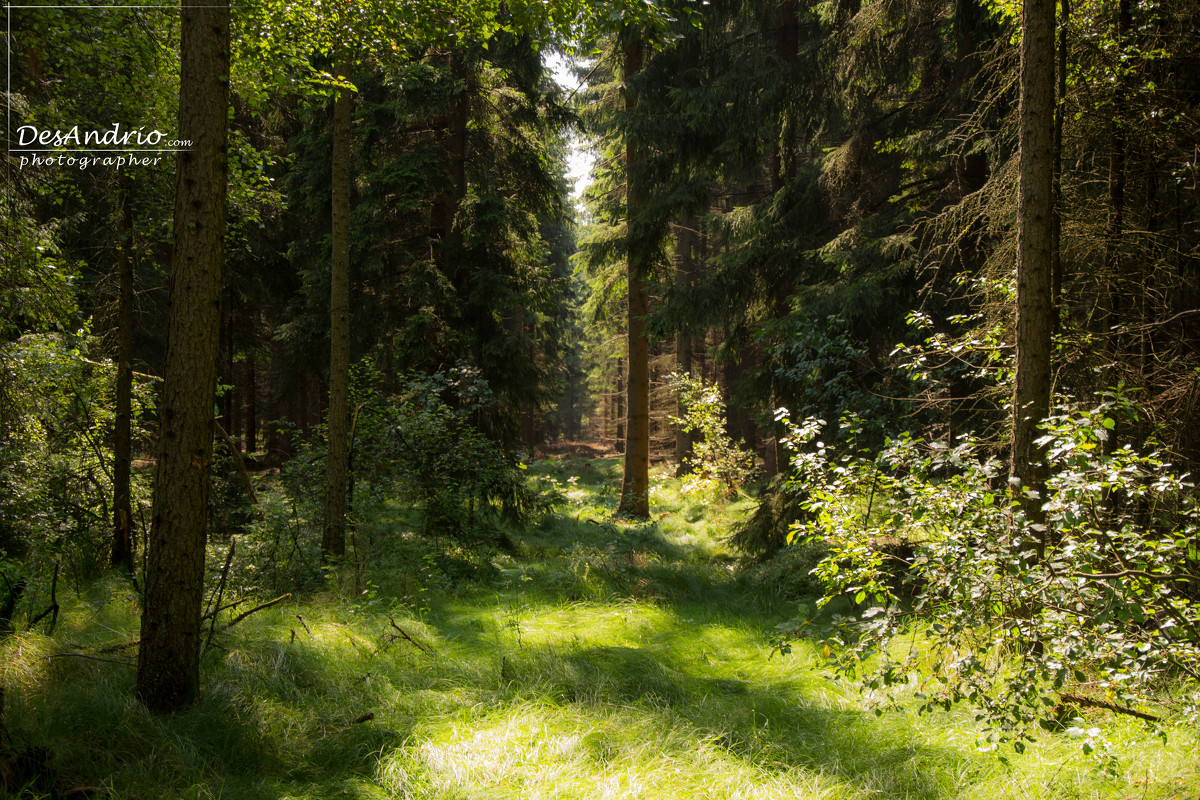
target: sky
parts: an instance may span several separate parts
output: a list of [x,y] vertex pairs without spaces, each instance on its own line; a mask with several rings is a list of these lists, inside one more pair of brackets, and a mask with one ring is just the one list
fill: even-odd
[[[573,201],[578,205],[583,193],[591,181],[590,171],[595,159],[593,154],[587,150],[586,143],[573,138],[571,152],[568,157],[568,165],[567,176],[574,188],[572,194]],[[547,63],[553,73],[555,80],[569,93],[579,88],[579,81],[571,75],[568,63],[561,55],[552,54],[547,57]]]

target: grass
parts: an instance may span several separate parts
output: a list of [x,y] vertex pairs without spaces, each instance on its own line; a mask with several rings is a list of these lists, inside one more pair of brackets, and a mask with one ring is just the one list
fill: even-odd
[[537,478],[557,485],[565,499],[557,514],[515,536],[513,553],[466,561],[403,535],[403,518],[395,508],[363,529],[363,550],[375,552],[364,588],[333,590],[259,612],[217,638],[203,658],[203,696],[191,709],[165,717],[150,716],[134,698],[129,651],[101,649],[137,638],[137,607],[127,590],[114,582],[97,583],[67,603],[53,638],[25,630],[0,644],[8,730],[17,748],[40,747],[48,763],[43,778],[20,795],[29,798],[91,786],[93,797],[136,798],[681,798],[1200,798],[1195,732],[1180,729],[1164,745],[1135,724],[1105,715],[1089,719],[1113,742],[1125,768],[1114,777],[1097,770],[1072,739],[1050,733],[1020,756],[978,753],[976,728],[968,709],[922,718],[903,709],[880,717],[861,711],[857,696],[823,676],[815,645],[800,642],[786,658],[771,654],[768,635],[795,607],[764,570],[741,569],[724,542],[730,523],[748,510],[748,500],[711,508],[679,495],[675,482],[659,477],[652,499],[654,521],[633,525],[611,518],[617,463],[576,460],[536,465]]

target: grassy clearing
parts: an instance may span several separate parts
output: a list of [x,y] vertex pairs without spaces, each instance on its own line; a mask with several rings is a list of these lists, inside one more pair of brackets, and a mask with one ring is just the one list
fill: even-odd
[[126,589],[107,581],[68,602],[54,638],[24,631],[2,644],[9,731],[19,746],[43,746],[54,778],[22,793],[31,798],[74,787],[96,787],[91,796],[131,798],[838,798],[1197,798],[1200,784],[1195,733],[1181,730],[1164,746],[1135,724],[1101,715],[1089,719],[1114,741],[1126,769],[1114,778],[1098,772],[1068,738],[1050,734],[1024,754],[1005,760],[975,751],[977,731],[966,710],[928,718],[900,712],[878,718],[860,711],[856,697],[822,677],[815,648],[801,643],[787,658],[771,657],[767,634],[793,610],[771,569],[740,570],[723,541],[731,521],[748,510],[746,500],[714,509],[689,501],[664,478],[653,492],[654,522],[631,526],[611,519],[617,464],[576,460],[539,465],[535,472],[564,495],[561,513],[514,537],[514,552],[471,563],[403,536],[399,516],[377,519],[362,533],[364,550],[378,549],[365,585],[263,610],[222,635],[204,656],[204,696],[192,709],[163,719],[144,713],[134,696],[130,651],[102,649],[137,637],[137,605]]

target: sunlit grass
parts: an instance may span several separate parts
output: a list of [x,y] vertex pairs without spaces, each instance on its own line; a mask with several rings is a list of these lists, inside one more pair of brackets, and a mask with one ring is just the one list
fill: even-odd
[[[815,646],[800,641],[787,658],[771,653],[769,633],[795,606],[761,578],[770,572],[741,570],[725,542],[730,523],[750,508],[746,499],[715,506],[681,494],[676,483],[658,476],[652,521],[635,524],[612,518],[617,463],[576,461],[536,465],[531,472],[556,479],[564,500],[557,515],[514,535],[515,553],[491,553],[487,570],[467,565],[451,577],[436,564],[456,564],[454,553],[399,535],[404,523],[384,515],[364,525],[363,547],[379,551],[363,575],[339,579],[327,593],[281,603],[215,635],[203,658],[203,696],[193,708],[163,718],[147,714],[133,696],[133,648],[105,649],[137,639],[137,602],[127,587],[108,581],[67,600],[53,638],[25,630],[0,642],[0,674],[7,692],[6,721],[14,745],[48,747],[58,791],[85,786],[122,798],[896,798],[1197,798],[1196,734],[1179,730],[1166,746],[1127,720],[1097,714],[1087,724],[1102,726],[1125,766],[1116,776],[1104,775],[1065,735],[1048,733],[1022,756],[977,753],[978,730],[968,709],[921,718],[906,710],[877,717],[863,711],[856,695],[823,675]],[[45,785],[25,798],[51,794]]]

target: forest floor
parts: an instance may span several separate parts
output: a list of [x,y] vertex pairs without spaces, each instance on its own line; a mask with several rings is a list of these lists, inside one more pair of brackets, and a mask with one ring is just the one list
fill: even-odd
[[677,482],[658,475],[652,497],[653,521],[633,524],[613,518],[619,462],[564,456],[535,464],[530,473],[562,496],[556,512],[531,529],[514,533],[512,551],[471,559],[404,534],[404,513],[394,508],[362,524],[359,544],[372,556],[364,572],[341,575],[332,589],[277,604],[216,635],[203,657],[203,695],[191,709],[164,717],[151,716],[134,699],[130,651],[119,646],[137,637],[137,604],[127,589],[112,578],[83,588],[64,605],[53,637],[29,631],[7,638],[1,654],[8,730],[16,749],[44,760],[41,781],[18,796],[153,798],[456,798],[834,798],[1200,798],[1196,732],[1178,731],[1164,745],[1137,722],[1100,713],[1088,719],[1112,742],[1122,767],[1106,774],[1066,735],[1048,733],[1023,753],[978,751],[979,728],[968,708],[924,717],[903,709],[878,717],[863,710],[857,693],[824,675],[817,644],[799,642],[786,657],[772,652],[770,634],[796,608],[790,581],[776,565],[743,568],[723,540],[751,501],[709,506],[680,495]]

